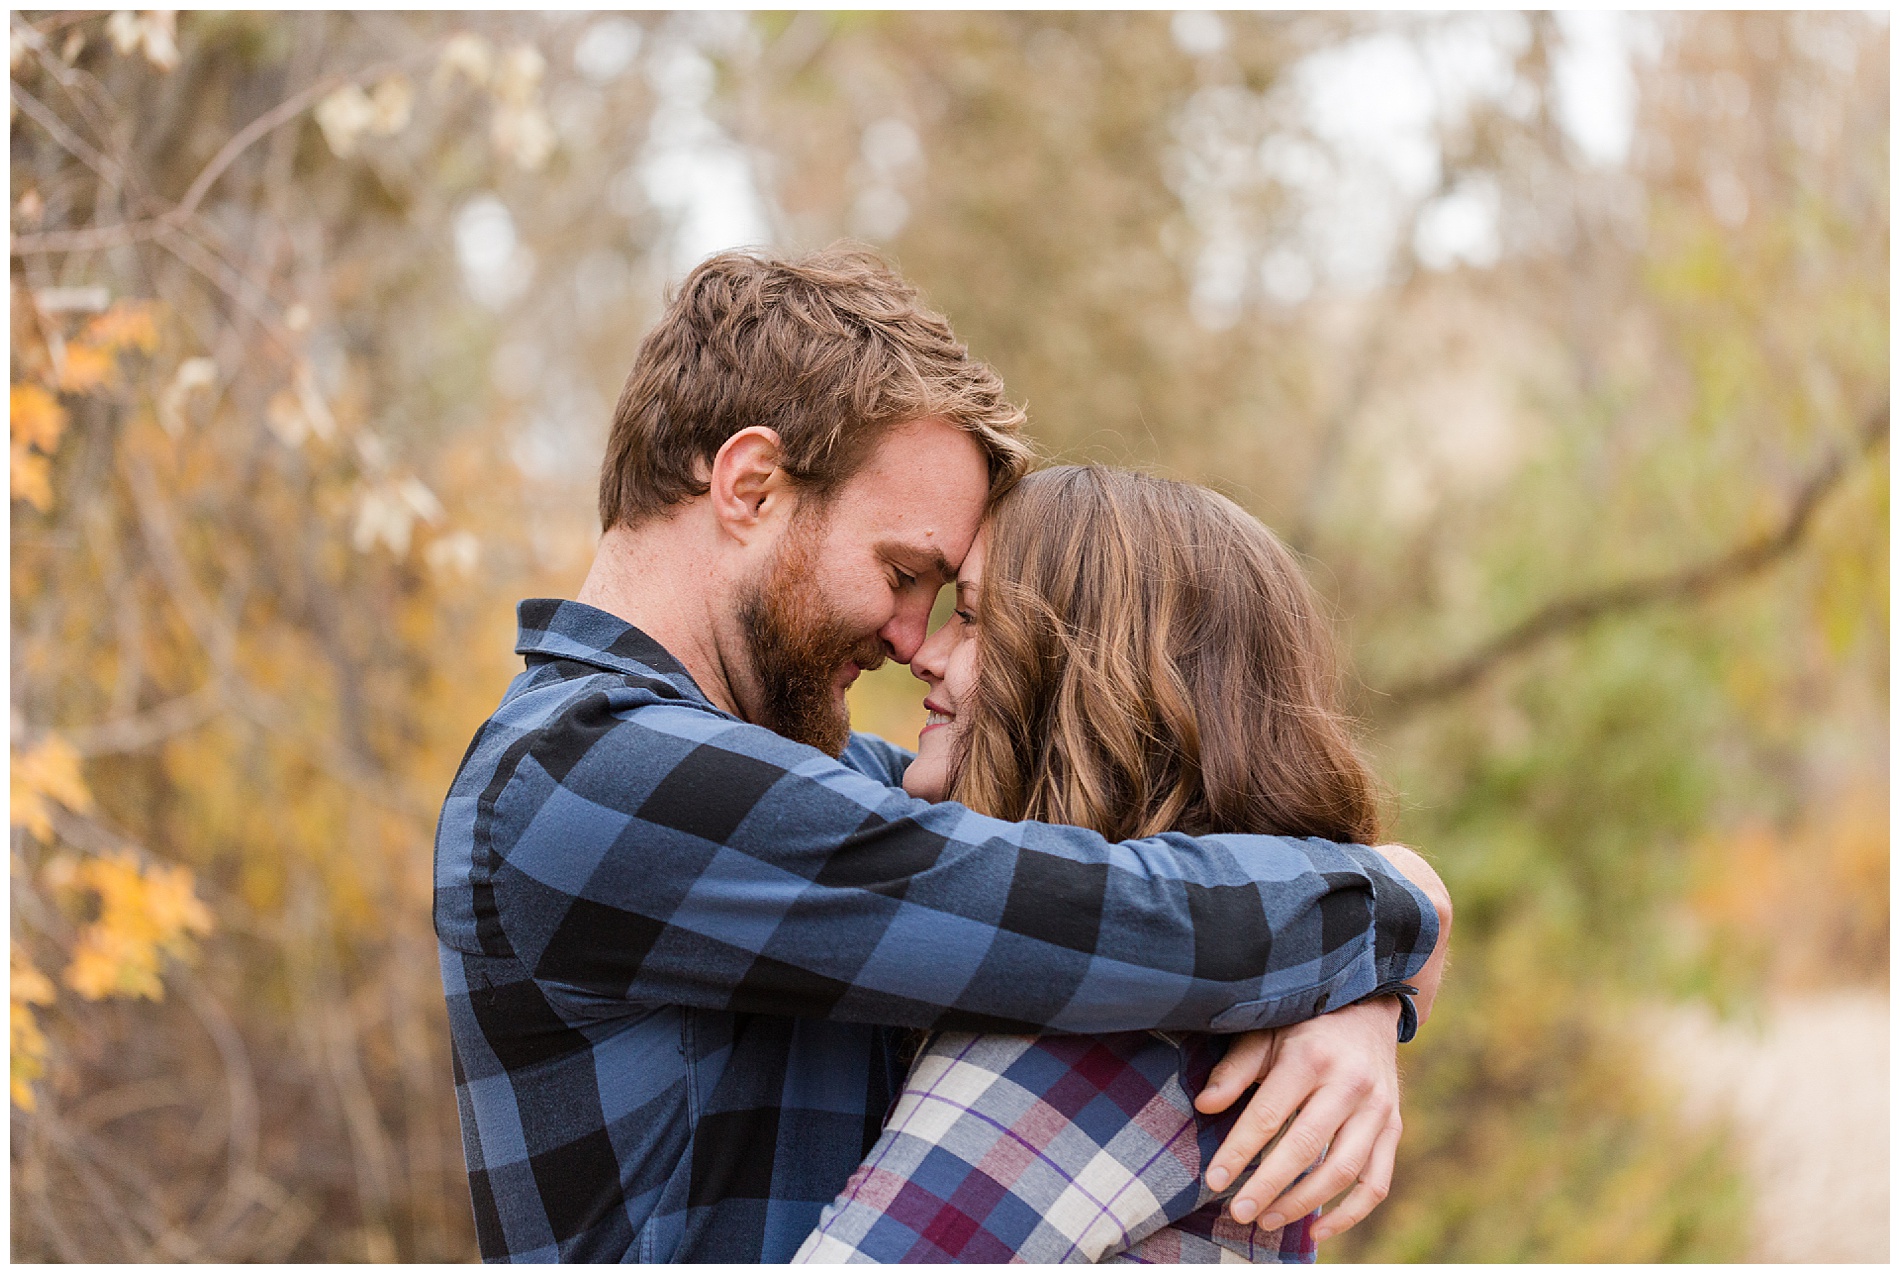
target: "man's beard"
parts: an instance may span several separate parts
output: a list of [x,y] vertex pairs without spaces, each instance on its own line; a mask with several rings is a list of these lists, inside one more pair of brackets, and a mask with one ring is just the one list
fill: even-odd
[[880,666],[886,653],[876,636],[858,636],[824,603],[815,572],[816,528],[794,525],[763,582],[754,585],[740,601],[738,616],[761,699],[754,723],[834,756],[841,754],[849,738],[849,711],[837,698],[836,681],[847,662],[866,670]]

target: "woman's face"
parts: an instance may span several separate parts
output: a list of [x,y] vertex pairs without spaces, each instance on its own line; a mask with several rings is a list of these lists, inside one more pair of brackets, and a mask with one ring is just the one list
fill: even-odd
[[952,759],[959,752],[963,709],[969,702],[976,677],[977,603],[987,535],[980,529],[961,565],[956,581],[956,609],[948,621],[928,637],[910,663],[911,671],[931,688],[924,702],[929,715],[920,735],[917,756],[905,773],[903,785],[908,793],[923,800],[940,801],[947,797]]

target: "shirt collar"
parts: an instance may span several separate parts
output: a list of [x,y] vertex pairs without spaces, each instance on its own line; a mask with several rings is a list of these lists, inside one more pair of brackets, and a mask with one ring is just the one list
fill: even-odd
[[663,679],[694,701],[713,706],[681,663],[649,635],[618,617],[586,604],[564,599],[524,599],[517,604],[518,628],[517,654],[575,661],[616,673]]

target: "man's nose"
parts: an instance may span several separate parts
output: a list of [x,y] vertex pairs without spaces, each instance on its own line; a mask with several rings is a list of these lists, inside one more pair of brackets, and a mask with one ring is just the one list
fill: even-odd
[[930,608],[929,600],[920,604],[909,602],[900,604],[896,612],[879,634],[894,658],[900,662],[910,664],[925,644]]
[[917,649],[909,663],[912,674],[934,687],[943,681],[949,624],[946,624],[935,633],[927,637]]

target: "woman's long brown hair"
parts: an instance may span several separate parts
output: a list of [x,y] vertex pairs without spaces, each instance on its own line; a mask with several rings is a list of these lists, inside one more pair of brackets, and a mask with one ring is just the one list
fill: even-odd
[[992,510],[979,600],[978,678],[950,796],[985,814],[1087,826],[1117,841],[1176,829],[1190,833],[1257,832],[1377,844],[1380,827],[1376,784],[1335,704],[1334,639],[1295,557],[1267,528],[1227,499],[1202,487],[1098,466],[1068,466],[1038,471],[1019,482]]

